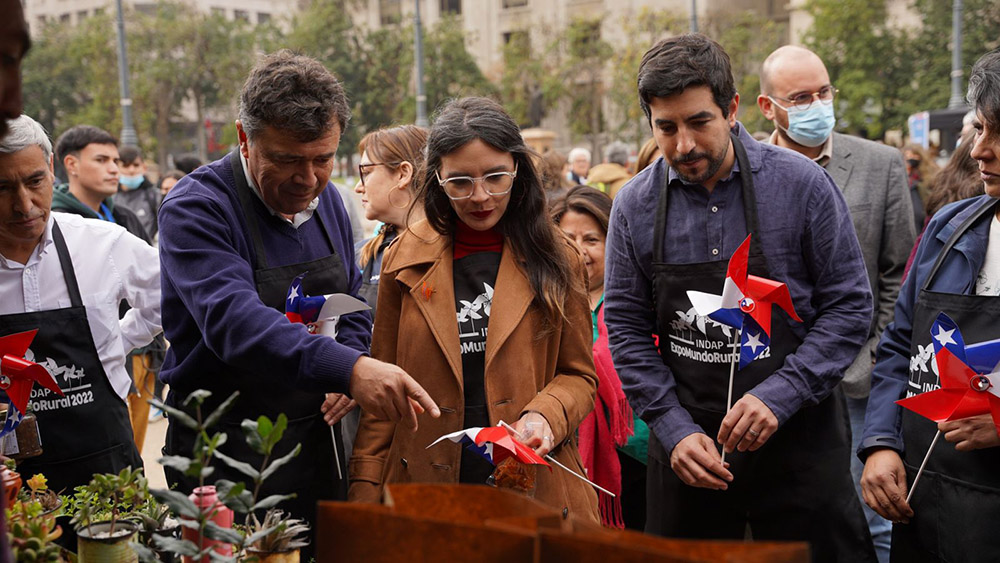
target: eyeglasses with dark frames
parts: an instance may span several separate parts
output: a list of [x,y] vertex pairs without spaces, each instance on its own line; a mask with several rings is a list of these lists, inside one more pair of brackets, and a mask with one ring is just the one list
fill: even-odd
[[390,163],[380,163],[370,163],[358,164],[359,177],[361,182],[362,186],[365,186],[365,177],[369,174],[366,169],[378,166],[382,166],[395,167],[399,166],[400,162]]

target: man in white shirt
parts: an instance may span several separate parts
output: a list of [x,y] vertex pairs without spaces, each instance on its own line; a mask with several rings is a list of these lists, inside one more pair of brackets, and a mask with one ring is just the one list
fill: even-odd
[[[35,412],[45,453],[18,464],[24,474],[45,473],[52,490],[68,489],[89,482],[94,473],[116,472],[125,467],[143,465],[134,445],[125,399],[131,384],[123,363],[129,350],[147,344],[161,331],[159,263],[156,250],[115,224],[50,211],[53,197],[52,146],[42,126],[24,114],[8,122],[9,131],[0,141],[0,296],[0,336],[39,329],[26,356],[50,370],[66,396],[62,398],[40,387],[33,391],[29,409]],[[119,321],[119,302],[125,299],[133,308]]]

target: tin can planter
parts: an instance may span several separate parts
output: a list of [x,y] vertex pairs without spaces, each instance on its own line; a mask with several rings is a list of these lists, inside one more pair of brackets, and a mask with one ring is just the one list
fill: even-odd
[[77,531],[77,554],[79,563],[138,563],[138,556],[130,545],[135,539],[137,527],[134,523],[126,521],[117,521],[115,525],[115,531],[113,535],[107,533],[111,526],[110,522],[103,522],[81,527]]
[[247,549],[247,554],[256,558],[257,563],[300,563],[300,553],[298,549],[282,552],[262,552],[251,549]]

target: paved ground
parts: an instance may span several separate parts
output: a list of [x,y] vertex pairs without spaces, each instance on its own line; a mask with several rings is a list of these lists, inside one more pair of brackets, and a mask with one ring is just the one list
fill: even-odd
[[143,459],[146,474],[150,487],[155,488],[166,488],[166,483],[162,467],[157,461],[161,456],[161,449],[164,444],[165,435],[168,424],[165,418],[160,417],[156,421],[149,424],[143,447],[141,454]]

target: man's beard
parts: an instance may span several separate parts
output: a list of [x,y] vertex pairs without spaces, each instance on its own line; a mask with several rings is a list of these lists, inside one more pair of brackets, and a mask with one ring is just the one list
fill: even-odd
[[[723,151],[719,156],[714,156],[706,152],[693,152],[676,159],[671,164],[678,176],[687,183],[700,184],[713,177],[720,169],[725,161],[726,151]],[[697,160],[701,158],[707,159],[708,164],[705,172],[695,177],[691,177],[681,173],[679,165]]]

